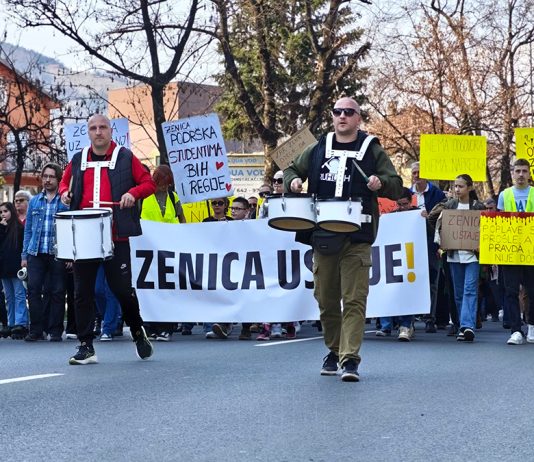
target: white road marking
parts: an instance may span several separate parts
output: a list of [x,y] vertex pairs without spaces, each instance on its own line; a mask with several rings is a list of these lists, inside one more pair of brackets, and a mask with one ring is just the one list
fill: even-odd
[[323,336],[316,336],[318,337],[305,338],[292,340],[278,341],[273,342],[269,341],[268,342],[255,344],[254,346],[259,347],[265,347],[277,345],[283,345],[292,343],[308,341],[312,340],[323,339]]
[[6,379],[0,380],[0,385],[18,382],[34,380],[60,376],[65,375],[63,374],[55,373],[53,374],[44,374],[29,376]]

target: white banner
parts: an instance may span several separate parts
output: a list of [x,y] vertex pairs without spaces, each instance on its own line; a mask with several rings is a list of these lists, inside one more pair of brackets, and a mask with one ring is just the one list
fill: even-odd
[[[130,239],[131,247],[133,284],[136,289],[144,321],[178,322],[282,322],[318,319],[319,313],[313,294],[312,252],[310,247],[295,242],[293,233],[275,230],[267,226],[267,220],[200,223],[181,225],[142,221],[143,235]],[[381,217],[379,236],[372,249],[373,265],[370,276],[370,289],[367,312],[368,317],[423,313],[429,313],[430,301],[425,221],[418,211],[386,214]]]
[[[68,159],[70,161],[74,155],[85,147],[90,145],[90,140],[88,135],[87,122],[76,123],[66,124],[64,128],[66,143],[66,147]],[[113,140],[120,146],[123,146],[130,149],[129,123],[127,118],[111,119],[112,136]]]
[[177,192],[182,203],[198,202],[203,200],[231,196],[233,191],[224,141],[217,114],[212,113],[207,115],[199,116],[163,123],[162,125],[170,166],[173,172]]

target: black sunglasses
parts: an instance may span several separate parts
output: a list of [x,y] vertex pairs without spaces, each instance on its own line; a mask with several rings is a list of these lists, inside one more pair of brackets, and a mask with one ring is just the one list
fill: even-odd
[[332,109],[332,114],[336,117],[337,117],[341,116],[343,112],[347,117],[351,117],[355,114],[359,114],[360,113],[356,110],[352,108],[336,108]]
[[211,205],[214,206],[222,206],[226,203],[223,201],[211,201]]
[[277,179],[273,179],[273,183],[278,184],[283,184],[283,178],[275,178]]
[[267,192],[260,192],[258,193],[261,198],[263,198],[271,193]]

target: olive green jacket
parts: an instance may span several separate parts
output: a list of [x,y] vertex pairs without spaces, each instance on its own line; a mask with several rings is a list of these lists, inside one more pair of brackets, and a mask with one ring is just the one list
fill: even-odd
[[[376,172],[372,173],[379,178],[382,184],[381,188],[372,198],[372,221],[375,238],[378,228],[379,214],[379,210],[377,197],[383,197],[395,200],[401,196],[403,184],[402,179],[397,173],[389,157],[386,152],[379,143],[371,143],[368,149],[367,155],[371,154],[375,157],[376,167]],[[304,182],[308,177],[308,171],[309,159],[318,143],[317,142],[307,147],[300,155],[298,155],[284,171],[284,188],[286,192],[290,192],[290,186],[292,181],[296,178],[300,178]]]

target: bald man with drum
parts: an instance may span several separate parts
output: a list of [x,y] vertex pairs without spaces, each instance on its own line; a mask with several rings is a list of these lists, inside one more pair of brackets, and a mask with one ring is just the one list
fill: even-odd
[[[308,180],[308,193],[315,194],[319,229],[309,232],[297,232],[297,240],[312,245],[314,252],[314,296],[318,302],[325,343],[330,352],[324,359],[321,375],[333,376],[337,374],[339,365],[342,369],[341,380],[349,382],[359,382],[358,366],[361,360],[359,350],[363,339],[371,262],[371,248],[376,236],[379,218],[377,196],[387,197],[394,200],[402,194],[402,180],[396,172],[388,156],[375,137],[370,137],[359,128],[362,121],[359,104],[352,98],[344,97],[339,99],[331,110],[334,132],[321,137],[319,141],[305,149],[284,172],[284,184],[286,191],[301,193],[303,180]],[[320,223],[324,213],[333,208],[358,214],[361,206],[361,224],[352,223],[354,216],[339,216],[328,222]]]
[[149,173],[133,153],[127,148],[118,146],[112,139],[112,127],[109,119],[102,115],[96,114],[88,119],[88,133],[91,142],[90,146],[75,154],[65,170],[59,189],[63,203],[70,206],[71,212],[89,208],[112,207],[112,222],[113,258],[102,260],[75,260],[73,264],[75,292],[75,313],[77,332],[80,345],[76,354],[70,358],[69,365],[84,365],[98,362],[93,345],[94,305],[94,292],[97,270],[103,263],[108,284],[120,303],[125,323],[129,326],[138,357],[146,360],[153,354],[153,348],[144,330],[137,297],[132,282],[129,237],[142,234],[139,212],[136,202],[155,193],[156,187]]

